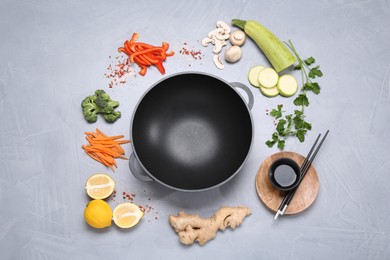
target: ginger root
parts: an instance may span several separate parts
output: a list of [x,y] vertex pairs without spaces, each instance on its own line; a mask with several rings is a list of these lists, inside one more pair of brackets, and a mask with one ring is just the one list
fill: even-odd
[[239,206],[241,207],[221,207],[211,218],[203,218],[196,214],[187,214],[183,211],[179,212],[177,216],[173,215],[169,215],[169,222],[174,229],[178,234],[180,242],[186,245],[193,244],[196,240],[200,245],[204,245],[208,241],[215,238],[217,231],[220,230],[224,231],[226,227],[235,228],[242,223],[243,219],[251,213],[249,208]]

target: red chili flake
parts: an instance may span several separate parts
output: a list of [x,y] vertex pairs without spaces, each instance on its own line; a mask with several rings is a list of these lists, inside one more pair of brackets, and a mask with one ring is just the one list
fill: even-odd
[[[135,196],[136,198],[136,193],[128,193],[124,191],[123,193],[122,191],[122,196],[123,200],[128,201],[131,203],[135,203],[144,214],[150,214],[151,212],[155,212],[155,213],[154,219],[157,220],[158,219],[157,214],[158,216],[158,212],[156,212],[153,206],[149,204],[143,204],[137,201],[136,202]],[[149,197],[147,197],[147,201],[150,203],[151,202],[151,198]],[[146,193],[145,189],[144,192],[145,193]],[[147,221],[150,222],[150,220]]]
[[[120,84],[124,84],[127,82],[127,78],[131,71],[129,59],[123,56],[116,56],[111,63],[107,68],[108,73],[104,74],[106,78],[110,80],[108,84],[109,88],[111,88]],[[109,56],[109,59],[112,60],[112,56]]]
[[114,190],[112,195],[111,196],[111,201],[115,201],[116,195],[116,190]]
[[[202,56],[202,52],[199,50],[197,51],[188,49],[187,47],[183,47],[179,52],[180,54],[190,56],[196,60],[201,60],[203,55]],[[184,43],[185,46],[187,46],[187,43]]]

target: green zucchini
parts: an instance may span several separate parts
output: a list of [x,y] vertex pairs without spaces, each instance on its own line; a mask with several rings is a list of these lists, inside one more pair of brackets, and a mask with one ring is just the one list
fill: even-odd
[[233,19],[231,24],[240,28],[255,42],[265,55],[270,62],[277,73],[281,72],[292,65],[297,61],[296,58],[290,51],[273,33],[263,26],[256,21],[250,20],[246,21],[237,19]]

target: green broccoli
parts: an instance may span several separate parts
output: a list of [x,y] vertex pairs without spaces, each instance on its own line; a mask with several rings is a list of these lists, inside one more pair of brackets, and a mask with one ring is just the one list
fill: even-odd
[[110,96],[103,90],[95,90],[95,94],[87,97],[82,101],[81,105],[85,119],[90,123],[93,123],[97,121],[97,114],[101,113],[107,122],[111,123],[116,121],[121,116],[121,112],[115,110],[115,108],[119,106],[119,102],[117,101],[111,100]]

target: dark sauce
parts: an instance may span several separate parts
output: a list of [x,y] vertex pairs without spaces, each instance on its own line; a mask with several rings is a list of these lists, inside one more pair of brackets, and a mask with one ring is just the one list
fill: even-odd
[[274,172],[274,178],[277,183],[281,186],[283,187],[287,187],[291,185],[296,181],[297,177],[297,176],[294,170],[291,166],[284,164],[282,164],[277,167]]

